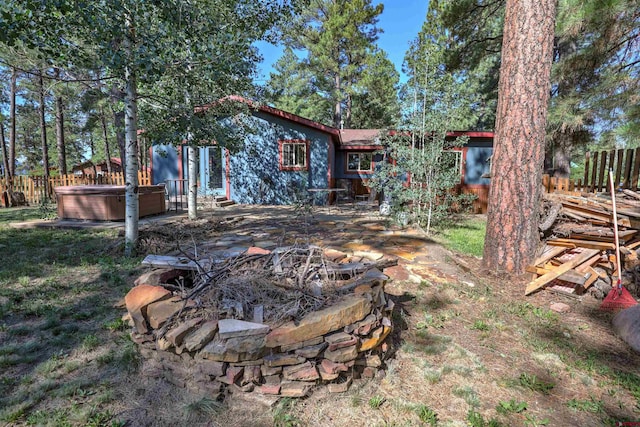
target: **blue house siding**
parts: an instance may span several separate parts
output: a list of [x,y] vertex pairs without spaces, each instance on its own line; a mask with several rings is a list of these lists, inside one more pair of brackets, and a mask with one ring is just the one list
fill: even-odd
[[[368,179],[372,176],[374,172],[351,172],[347,171],[346,163],[347,153],[368,152],[365,150],[353,150],[349,151],[341,150],[337,150],[336,153],[334,173],[336,179]],[[373,155],[373,159],[374,167],[383,161],[383,156],[379,153]]]
[[482,140],[471,140],[466,148],[466,156],[464,168],[464,184],[469,185],[490,185],[490,180],[486,178],[482,178],[482,175],[490,173],[490,164],[489,159],[493,153],[492,142],[491,140],[484,141]]
[[179,179],[179,165],[177,149],[171,145],[156,145],[151,148],[152,154],[152,184],[156,185],[164,183],[170,179]]
[[[260,112],[256,112],[248,120],[252,133],[246,137],[243,146],[230,156],[230,198],[238,203],[253,204],[272,204],[276,205],[291,204],[301,197],[308,197],[308,188],[329,188],[329,160],[333,153],[333,145],[328,134],[284,119]],[[309,141],[309,160],[308,171],[282,171],[279,166],[279,140],[302,140]]]

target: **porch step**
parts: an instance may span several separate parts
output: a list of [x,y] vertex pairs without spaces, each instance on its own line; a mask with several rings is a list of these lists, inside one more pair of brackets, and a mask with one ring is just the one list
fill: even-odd
[[216,206],[217,205],[221,207],[225,207],[233,205],[235,205],[235,202],[232,200],[227,199],[225,196],[216,196],[215,199]]

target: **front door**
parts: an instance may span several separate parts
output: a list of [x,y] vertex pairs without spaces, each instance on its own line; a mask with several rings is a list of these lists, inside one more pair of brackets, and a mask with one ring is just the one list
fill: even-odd
[[224,184],[224,153],[220,146],[209,146],[204,149],[204,160],[207,166],[203,168],[205,172],[204,181],[207,194],[224,195],[225,193]]

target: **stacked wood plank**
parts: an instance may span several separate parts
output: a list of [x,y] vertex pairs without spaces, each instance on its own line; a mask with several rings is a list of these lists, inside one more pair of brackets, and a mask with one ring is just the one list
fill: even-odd
[[[617,281],[612,205],[609,196],[563,194],[545,194],[546,205],[555,206],[558,214],[551,230],[547,232],[548,236],[538,258],[527,269],[532,275],[532,280],[526,287],[525,296],[543,288],[579,295],[587,291],[595,284],[605,284],[609,286]],[[640,194],[627,190],[617,195],[617,206],[621,260],[625,270],[630,270],[639,265],[640,237],[637,233],[640,229]]]

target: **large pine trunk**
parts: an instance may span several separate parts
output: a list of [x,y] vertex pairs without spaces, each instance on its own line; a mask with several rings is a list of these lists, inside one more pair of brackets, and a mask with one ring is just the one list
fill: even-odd
[[544,157],[546,116],[550,91],[550,74],[552,59],[556,0],[507,0],[504,29],[494,149],[492,160],[492,180],[489,198],[487,230],[484,248],[484,266],[494,271],[505,271],[518,274],[523,273],[529,262],[534,258],[539,240],[538,225],[542,191],[541,178]]
[[39,117],[40,123],[41,141],[43,164],[43,173],[45,192],[45,197],[48,199],[51,195],[49,185],[49,168],[48,147],[46,130],[45,109],[45,92],[43,78],[43,72],[41,69],[38,76],[39,96]]
[[64,131],[64,112],[63,99],[59,95],[56,99],[56,135],[58,154],[58,165],[59,171],[61,175],[67,175],[66,156],[66,151]]
[[100,115],[101,122],[103,135],[105,152],[106,160],[106,165],[108,174],[111,175],[113,171],[111,165],[111,154],[108,136],[107,126],[105,113],[103,108],[101,108]]
[[[9,176],[11,177],[15,176],[16,158],[16,105],[17,83],[17,69],[12,68],[10,88],[10,119],[9,142],[9,149],[8,158]],[[12,191],[12,182],[10,180],[9,186]]]
[[9,166],[9,161],[6,143],[5,137],[4,124],[1,120],[0,122],[0,140],[2,153],[3,167],[3,177],[10,182],[11,174]]

